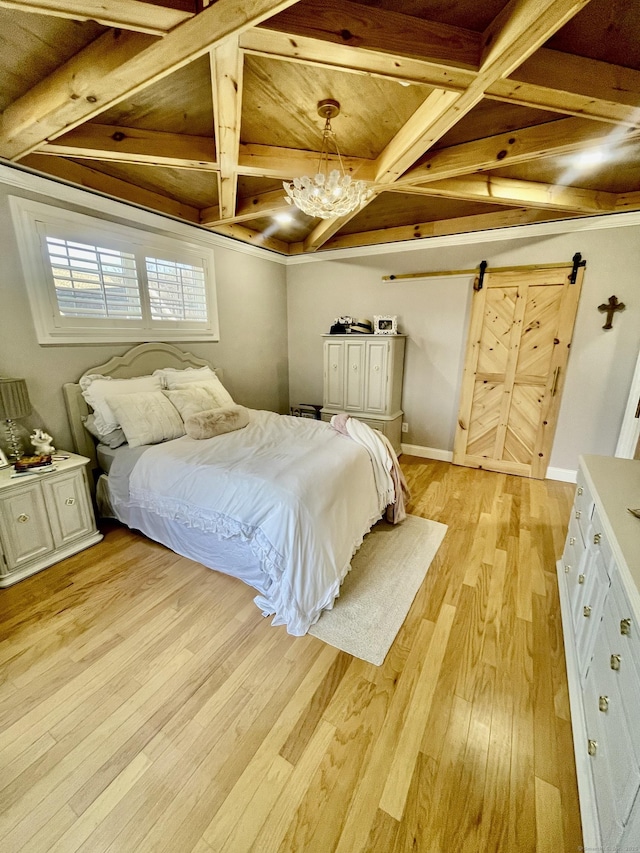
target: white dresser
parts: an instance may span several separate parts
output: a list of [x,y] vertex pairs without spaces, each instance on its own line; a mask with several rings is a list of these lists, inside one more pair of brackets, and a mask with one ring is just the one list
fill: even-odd
[[11,479],[12,467],[0,470],[0,587],[6,587],[100,541],[103,537],[97,530],[90,495],[87,476],[88,458],[65,453],[68,458],[55,463],[56,470],[48,473],[36,473],[15,479]]
[[398,454],[401,452],[401,436],[402,414],[401,405],[406,335],[324,335],[324,384],[322,420],[329,421],[334,414],[347,413],[385,434]]
[[557,566],[570,696],[575,753],[585,849],[640,849],[640,521],[627,512],[627,507],[640,507],[640,461],[598,456],[581,457],[574,505],[563,555]]

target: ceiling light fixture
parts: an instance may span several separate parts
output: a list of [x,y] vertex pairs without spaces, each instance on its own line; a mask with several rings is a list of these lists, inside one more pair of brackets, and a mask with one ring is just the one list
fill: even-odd
[[[306,176],[295,178],[291,183],[283,182],[283,186],[287,194],[286,201],[312,217],[327,219],[349,214],[359,208],[372,194],[371,188],[363,181],[353,181],[345,171],[334,131],[331,126],[331,119],[336,117],[340,111],[340,103],[330,98],[319,102],[317,108],[319,115],[325,119],[317,174],[313,178]],[[330,141],[334,145],[340,169],[329,170],[330,161]]]

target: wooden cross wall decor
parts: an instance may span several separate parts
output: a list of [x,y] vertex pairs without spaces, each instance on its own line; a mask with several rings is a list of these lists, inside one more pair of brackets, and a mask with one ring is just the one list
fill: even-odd
[[624,310],[626,306],[623,302],[618,302],[617,296],[613,295],[609,297],[608,303],[604,303],[598,306],[599,311],[608,313],[605,325],[601,328],[606,329],[611,329],[613,317],[615,312]]

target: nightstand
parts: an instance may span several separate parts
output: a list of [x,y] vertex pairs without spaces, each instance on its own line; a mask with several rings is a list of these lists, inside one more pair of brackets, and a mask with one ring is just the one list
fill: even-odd
[[39,571],[100,541],[103,537],[97,530],[90,496],[87,467],[90,459],[75,454],[59,452],[68,458],[54,463],[56,470],[46,473],[36,473],[12,479],[13,467],[0,470],[0,587],[6,587]]

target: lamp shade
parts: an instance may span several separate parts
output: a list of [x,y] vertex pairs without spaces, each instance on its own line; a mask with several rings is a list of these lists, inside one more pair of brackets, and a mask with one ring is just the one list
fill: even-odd
[[4,420],[21,418],[29,415],[31,411],[31,406],[25,379],[0,378],[0,419]]

